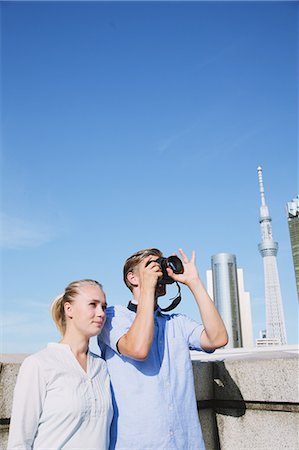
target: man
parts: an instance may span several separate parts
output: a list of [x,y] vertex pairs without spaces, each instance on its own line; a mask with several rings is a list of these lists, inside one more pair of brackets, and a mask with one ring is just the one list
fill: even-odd
[[114,418],[111,430],[111,449],[127,450],[201,450],[205,448],[199,423],[193,381],[192,366],[189,349],[201,350],[210,352],[227,344],[227,333],[222,320],[200,279],[195,263],[195,251],[190,260],[180,248],[184,272],[176,275],[171,268],[167,268],[167,273],[174,281],[185,284],[189,288],[197,303],[202,320],[202,325],[181,314],[163,314],[157,303],[158,298],[166,292],[165,285],[160,283],[163,273],[157,259],[163,255],[158,249],[147,249],[138,252],[127,259],[124,268],[124,281],[134,295],[127,308],[120,305],[106,309],[107,320],[99,341],[103,356],[107,362],[112,384],[114,400]]

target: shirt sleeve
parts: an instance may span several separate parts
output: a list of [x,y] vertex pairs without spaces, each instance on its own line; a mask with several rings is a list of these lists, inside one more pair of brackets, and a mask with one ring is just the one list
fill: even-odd
[[14,391],[13,402],[7,450],[31,450],[37,430],[41,413],[42,413],[43,404],[46,394],[46,384],[41,373],[41,369],[36,358],[32,355],[25,359],[20,368],[17,379]]
[[180,317],[183,329],[184,334],[189,346],[190,350],[194,350],[203,351],[209,353],[213,353],[213,349],[212,351],[203,349],[201,345],[201,337],[202,333],[204,330],[204,326],[196,321],[192,319],[191,319],[185,315],[181,314]]
[[132,324],[132,321],[128,312],[126,315],[120,308],[115,307],[111,307],[106,310],[106,321],[103,329],[101,333],[98,338],[99,344],[101,347],[101,342],[113,349],[116,353],[120,354],[117,347],[117,343],[122,336],[128,332]]

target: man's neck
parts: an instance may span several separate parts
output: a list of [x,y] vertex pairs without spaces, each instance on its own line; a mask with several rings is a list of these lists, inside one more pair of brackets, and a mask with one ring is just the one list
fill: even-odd
[[[138,305],[138,299],[133,296],[133,297],[130,302],[131,303],[137,305]],[[158,303],[158,298],[155,298],[155,304],[154,302],[155,307],[155,309]]]

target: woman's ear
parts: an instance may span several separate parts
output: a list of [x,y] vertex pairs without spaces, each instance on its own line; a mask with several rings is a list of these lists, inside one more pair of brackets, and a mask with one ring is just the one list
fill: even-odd
[[137,287],[138,285],[138,279],[136,275],[135,276],[134,272],[130,271],[127,275],[127,279],[132,286]]
[[64,305],[64,308],[65,316],[71,319],[72,319],[72,304],[70,302],[66,302]]

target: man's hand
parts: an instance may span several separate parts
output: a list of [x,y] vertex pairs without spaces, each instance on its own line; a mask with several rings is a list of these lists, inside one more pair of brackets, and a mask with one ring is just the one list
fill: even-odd
[[152,255],[150,255],[141,262],[139,268],[139,284],[140,290],[154,289],[156,288],[158,281],[162,276],[163,274],[159,264],[155,260],[156,258]]
[[181,255],[182,263],[183,261],[184,272],[181,274],[175,274],[171,268],[167,268],[167,272],[170,277],[176,281],[186,285],[189,287],[191,287],[193,283],[197,283],[199,280],[199,276],[198,271],[196,267],[196,255],[194,250],[192,251],[192,255],[190,261],[187,256],[181,248],[180,247],[179,251]]

